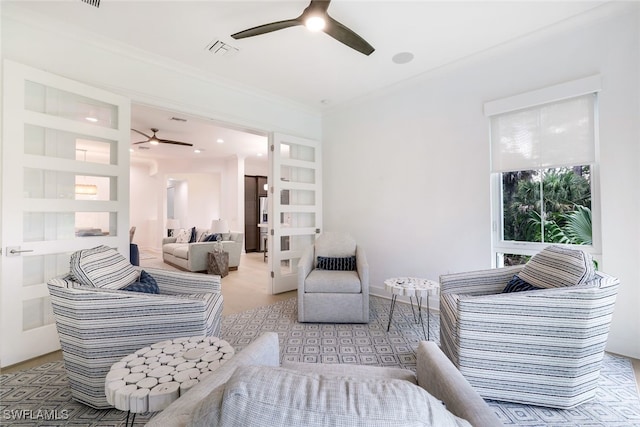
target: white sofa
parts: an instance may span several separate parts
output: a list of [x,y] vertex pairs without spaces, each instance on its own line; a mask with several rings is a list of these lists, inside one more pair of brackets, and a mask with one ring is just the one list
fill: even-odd
[[[207,270],[208,257],[207,253],[212,251],[216,242],[176,243],[176,237],[163,238],[162,245],[163,259],[165,263],[187,271],[198,272]],[[229,270],[235,270],[238,268],[244,240],[244,233],[235,232],[224,233],[222,243],[224,251],[229,252]]]
[[[431,426],[435,427],[452,426],[498,427],[503,425],[493,411],[433,342],[420,342],[416,351],[417,363],[416,372],[395,368],[346,364],[301,363],[285,362],[282,366],[291,381],[279,381],[280,352],[277,332],[269,332],[261,335],[208,377],[193,387],[150,420],[146,427],[227,426],[254,426],[289,427],[293,425],[315,426],[356,425]],[[334,388],[318,388],[318,384],[335,384],[337,380],[345,380],[337,395]],[[261,376],[275,374],[274,381],[265,382]],[[454,415],[469,422],[455,422],[450,418]],[[361,392],[373,389],[372,395],[366,396]],[[233,420],[225,416],[230,413],[239,416]],[[411,419],[411,414],[424,415],[417,419]],[[256,387],[263,391],[256,397]]]

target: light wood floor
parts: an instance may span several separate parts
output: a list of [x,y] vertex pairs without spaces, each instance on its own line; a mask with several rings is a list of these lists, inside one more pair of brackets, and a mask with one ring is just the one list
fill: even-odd
[[[267,288],[269,281],[267,265],[263,260],[263,253],[243,253],[238,270],[230,271],[229,275],[222,279],[222,289],[224,300],[223,314],[225,315],[237,313],[276,302],[296,295],[296,291],[275,295],[270,295]],[[8,373],[30,368],[48,362],[62,359],[61,351],[57,351],[7,368],[2,369],[1,373]],[[142,267],[158,267],[166,269],[174,269],[161,261],[160,254],[154,254],[144,253],[140,262]],[[640,390],[640,360],[632,359],[636,381]],[[152,255],[158,258],[146,258]]]

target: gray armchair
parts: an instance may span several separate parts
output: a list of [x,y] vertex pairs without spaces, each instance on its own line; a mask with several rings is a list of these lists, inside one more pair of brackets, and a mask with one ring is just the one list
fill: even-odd
[[217,336],[220,331],[223,300],[219,276],[144,268],[158,283],[160,294],[153,294],[80,285],[69,275],[48,280],[48,285],[55,319],[73,398],[82,403],[98,409],[109,408],[105,395],[105,377],[113,363],[141,348],[157,342],[184,336]]
[[590,400],[595,394],[619,283],[618,279],[599,272],[585,282],[572,286],[565,286],[509,293],[501,293],[514,275],[522,272],[523,266],[441,275],[440,320],[440,342],[443,351],[483,398],[559,408],[570,408]]
[[[347,234],[325,232],[317,239],[314,245],[309,246],[304,252],[298,264],[298,318],[300,322],[364,323],[369,323],[369,271],[364,250]],[[355,257],[355,262],[351,263],[352,257]]]

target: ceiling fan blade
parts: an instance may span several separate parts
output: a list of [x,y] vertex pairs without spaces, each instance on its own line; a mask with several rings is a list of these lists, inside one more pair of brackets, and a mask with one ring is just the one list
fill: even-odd
[[187,143],[178,141],[163,139],[158,139],[158,142],[163,143],[178,145],[189,146],[193,146],[193,144],[191,143]]
[[151,138],[152,137],[138,130],[131,128],[131,130],[146,137],[149,141]]
[[245,30],[231,35],[232,38],[236,39],[240,39],[259,35],[283,29],[290,27],[299,25],[303,25],[303,21],[299,18],[294,19],[285,20],[262,25]]
[[368,56],[369,55],[374,52],[374,48],[360,36],[339,22],[332,18],[327,13],[326,17],[328,22],[323,31],[335,39],[352,48]]
[[143,141],[137,142],[132,143],[132,145],[134,145],[143,144],[148,142],[148,139],[147,141]]

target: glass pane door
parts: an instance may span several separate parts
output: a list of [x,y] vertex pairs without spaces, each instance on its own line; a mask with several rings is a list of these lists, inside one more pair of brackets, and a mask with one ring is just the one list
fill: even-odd
[[322,219],[321,212],[321,160],[319,142],[280,134],[275,134],[272,138],[270,155],[271,177],[269,197],[270,212],[269,253],[274,255],[269,257],[272,277],[272,293],[286,292],[297,288],[297,264],[304,249],[313,243],[321,228]]
[[70,254],[76,250],[104,244],[119,249],[121,253],[128,254],[129,140],[130,105],[127,99],[89,86],[9,61],[5,61],[3,87],[5,102],[3,107],[2,230],[2,336],[13,345],[2,346],[1,363],[6,366],[56,350],[59,345],[46,282],[52,277],[68,273]]

